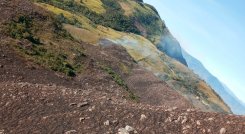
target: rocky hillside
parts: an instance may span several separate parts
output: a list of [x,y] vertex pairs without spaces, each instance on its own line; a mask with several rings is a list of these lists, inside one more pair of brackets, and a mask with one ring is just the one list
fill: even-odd
[[[139,29],[134,24],[138,21],[132,21],[138,17],[138,16],[127,16],[126,9],[123,8],[122,4],[126,5],[134,15],[136,15],[135,12],[142,15],[147,14],[152,16],[159,17],[153,7],[133,1],[102,1],[98,0],[87,2],[89,1],[64,1],[62,2],[53,0],[49,1],[39,1],[34,1],[34,5],[29,5],[30,7],[34,6],[43,12],[50,15],[52,17],[48,17],[39,13],[40,16],[35,16],[35,14],[30,14],[12,13],[16,15],[9,19],[2,28],[5,34],[14,39],[10,44],[14,45],[16,51],[26,58],[33,61],[38,64],[58,72],[66,74],[68,76],[74,77],[82,73],[84,67],[81,61],[85,56],[82,48],[78,44],[79,41],[85,42],[96,46],[100,45],[105,46],[109,44],[116,44],[124,47],[133,59],[144,68],[150,71],[167,83],[172,88],[181,94],[193,104],[196,108],[200,108],[204,111],[230,112],[229,108],[219,97],[215,92],[185,66],[170,58],[162,52],[157,49],[156,45],[146,38],[132,29]],[[164,25],[160,18],[150,23],[159,23],[159,25],[149,24],[148,29],[153,25],[159,29],[158,32],[146,30],[149,39],[160,37],[161,29],[163,29]],[[118,13],[108,18],[105,16],[112,10]],[[138,23],[145,26],[147,21],[142,21],[145,23]],[[18,40],[22,40],[26,43],[18,43]],[[119,14],[122,17],[115,18]],[[97,21],[97,17],[103,17]],[[120,25],[121,22],[126,25]],[[127,19],[122,21],[121,18]],[[115,19],[114,23],[111,19]],[[20,44],[28,44],[28,46]],[[42,28],[49,29],[48,31]],[[68,46],[65,44],[72,44]]]
[[[230,109],[209,86],[183,64],[169,57],[156,47],[161,38],[160,34],[162,29],[155,31],[149,31],[147,27],[154,24],[147,25],[147,21],[140,22],[135,13],[151,15],[158,19],[150,23],[159,23],[159,27],[165,27],[154,8],[139,1],[128,0],[124,1],[104,0],[67,0],[63,1],[55,0],[38,0],[34,1],[24,0],[2,0],[0,4],[0,55],[0,133],[117,133],[121,134],[136,133],[242,133],[245,128],[244,117],[219,113],[216,112],[231,113]],[[212,111],[217,113],[208,113]]]
[[[112,0],[74,1],[70,0],[62,2],[54,0],[44,1],[40,0],[34,2],[35,5],[53,14],[66,31],[76,40],[86,42],[95,45],[101,45],[105,46],[109,44],[116,44],[124,47],[133,59],[144,68],[150,71],[167,83],[169,86],[177,91],[190,101],[197,107],[205,111],[231,112],[229,108],[211,88],[196,75],[185,66],[175,60],[168,57],[163,51],[165,49],[158,49],[157,47],[163,40],[167,40],[165,44],[168,47],[174,43],[179,46],[178,42],[173,37],[169,35],[171,33],[166,33],[166,27],[155,9],[151,6],[140,2],[130,0],[122,1],[120,0],[116,1]],[[177,53],[181,52],[181,49],[173,50]],[[46,38],[42,40],[47,40]],[[182,57],[181,53],[180,57]]]

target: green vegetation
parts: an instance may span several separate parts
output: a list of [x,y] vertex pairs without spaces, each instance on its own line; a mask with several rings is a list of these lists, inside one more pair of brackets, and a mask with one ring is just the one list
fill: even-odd
[[[64,50],[66,49],[63,43],[56,47],[62,50],[56,51],[57,48],[49,47],[54,45],[51,41],[50,44],[40,42],[40,38],[36,36],[39,30],[43,30],[41,26],[47,22],[41,22],[34,18],[36,17],[19,16],[16,20],[14,19],[6,25],[5,32],[15,39],[25,39],[31,42],[29,44],[27,43],[15,45],[18,51],[24,56],[38,64],[51,69],[55,71],[60,72],[72,77],[76,76],[76,73],[81,71],[83,67],[81,63],[81,58],[85,56],[80,49],[73,48],[74,50]],[[62,23],[73,23],[65,18],[63,14],[61,14],[51,18],[52,20],[49,26],[52,26],[47,31],[52,32],[47,34],[53,35],[61,40],[61,41],[66,40],[74,40],[67,31],[63,29]],[[72,60],[67,56],[66,51],[69,53],[69,51],[73,52],[77,55]],[[47,37],[43,38],[43,35],[39,35],[45,40],[48,40]]]
[[17,20],[13,20],[12,22],[8,24],[7,29],[7,33],[9,33],[11,37],[15,38],[16,39],[26,39],[35,44],[40,44],[40,39],[33,34],[35,31],[36,30],[34,26],[33,28],[33,22],[31,18],[24,16],[20,16]]
[[60,24],[64,23],[73,25],[80,28],[82,27],[82,24],[75,18],[74,17],[70,19],[67,19],[62,13],[58,15],[55,17],[56,22]]
[[58,14],[60,15],[56,15],[53,20],[54,33],[56,33],[57,37],[61,37],[69,39],[72,39],[72,36],[64,29],[62,24],[65,23],[69,23],[67,24],[72,23],[75,25],[76,25],[80,26],[80,22],[79,24],[77,20],[76,19],[77,23],[74,22],[76,21],[72,22],[66,18],[65,18],[63,14]]
[[99,14],[105,13],[106,10],[104,9],[102,5],[104,4],[100,1],[102,0],[80,0],[80,3],[87,6],[88,8],[95,12]]
[[140,23],[138,24],[141,24],[147,32],[147,37],[150,41],[155,42],[155,41],[157,37],[155,36],[159,36],[159,38],[162,34],[165,26],[164,25],[161,20],[159,16],[157,15],[141,12],[136,10],[135,14],[134,14],[136,19],[134,19]]
[[180,78],[179,81],[181,84],[182,85],[186,88],[188,93],[191,94],[195,95],[196,96],[200,97],[204,99],[208,99],[208,96],[203,92],[198,89],[198,81],[193,81],[186,79]]
[[124,87],[122,88],[128,89],[127,85],[125,83],[119,74],[118,74],[112,70],[113,69],[108,67],[102,66],[102,69],[108,73],[118,85]]
[[129,94],[129,98],[137,102],[139,101],[139,97],[137,96],[131,91],[129,89],[125,82],[121,77],[121,76],[114,71],[113,70],[112,68],[105,66],[101,65],[101,67],[100,65],[101,69],[108,73],[117,84],[125,89],[126,89],[126,90]]
[[63,73],[67,75],[68,76],[72,76],[72,77],[76,75],[75,73],[76,71],[72,65],[68,63],[66,54],[58,53],[51,52],[43,47],[44,46],[34,46],[34,45],[28,48],[21,46],[17,46],[18,49],[26,55],[32,58],[36,63],[47,67],[55,71]]
[[82,72],[84,68],[83,64],[80,62],[83,61],[83,60],[86,56],[83,52],[77,49],[71,49],[72,52],[76,55],[73,59],[73,60],[72,64],[74,69],[76,72],[77,73],[82,73]]
[[148,7],[152,10],[158,15],[159,15],[159,14],[155,7],[149,4],[145,3],[144,5]]
[[57,0],[39,0],[36,2],[41,2],[49,4],[55,6],[64,10],[69,11],[78,15],[80,14],[83,15],[91,20],[93,23],[101,25],[112,28],[119,31],[130,32],[138,34],[140,34],[140,31],[134,25],[134,19],[123,15],[123,12],[120,6],[116,1],[112,0],[102,0],[103,6],[105,7],[106,11],[105,13],[101,14],[99,14],[91,10],[87,7],[72,0],[61,1]]
[[123,63],[119,63],[119,66],[118,66],[121,71],[125,74],[127,74],[127,75],[131,73],[131,69],[126,65]]
[[[79,16],[84,16],[91,20],[93,24],[90,24],[94,26],[99,25],[101,25],[107,27],[109,27],[115,30],[130,33],[134,33],[140,35],[145,35],[148,39],[154,43],[159,43],[160,38],[163,32],[164,27],[165,27],[155,8],[149,5],[138,2],[137,4],[129,5],[136,9],[135,10],[132,15],[127,16],[123,13],[126,12],[122,8],[118,1],[112,0],[101,0],[103,8],[102,9],[106,11],[98,13],[84,4],[83,0],[78,1],[72,0],[37,0],[35,1],[40,2],[48,4],[70,12]],[[61,22],[65,23],[77,26],[77,27],[81,27],[82,25],[76,20],[68,22],[67,18]],[[62,18],[64,16],[60,16],[62,20]],[[138,22],[137,26],[136,22]],[[123,1],[126,2],[127,4],[127,1]],[[133,7],[136,6],[138,7]]]
[[117,1],[113,0],[102,0],[103,5],[104,4],[106,11],[106,13],[102,15],[104,19],[100,24],[101,24],[108,27],[112,28],[118,31],[131,32],[131,33],[140,34],[140,32],[134,24],[135,21],[133,17],[129,17],[124,15],[124,12],[121,7],[118,3]]

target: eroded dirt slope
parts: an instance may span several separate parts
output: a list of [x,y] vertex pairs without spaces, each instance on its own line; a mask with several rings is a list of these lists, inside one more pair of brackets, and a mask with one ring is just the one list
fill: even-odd
[[164,107],[156,107],[147,105],[137,104],[120,100],[120,97],[112,94],[96,90],[96,92],[92,89],[72,89],[53,85],[49,86],[37,84],[21,83],[1,83],[2,91],[5,94],[1,96],[1,130],[5,133],[63,133],[71,131],[75,133],[117,133],[120,128],[124,128],[126,125],[133,127],[136,132],[145,134],[154,133],[211,133],[216,134],[222,132],[234,134],[239,134],[244,133],[244,118],[230,115],[223,115],[215,113],[206,113],[194,111],[191,109],[167,109]]
[[[148,98],[148,102],[143,100],[143,103],[137,103],[124,97],[128,94],[123,88],[119,86],[105,73],[93,67],[93,63],[97,56],[103,58],[106,64],[106,56],[102,56],[98,53],[91,53],[90,56],[95,58],[90,63],[90,69],[83,75],[78,78],[72,79],[61,76],[52,71],[49,71],[40,67],[30,68],[30,64],[19,56],[10,48],[1,44],[1,58],[0,62],[1,66],[1,80],[0,84],[1,100],[0,114],[1,120],[0,129],[2,133],[111,133],[126,132],[130,131],[131,127],[138,133],[226,133],[239,134],[244,133],[245,125],[245,118],[241,116],[226,115],[215,113],[204,113],[187,107],[188,103],[181,105],[181,96],[176,96],[175,102],[169,98],[162,98],[167,102],[174,105],[166,105],[160,103],[159,98],[151,99]],[[157,79],[150,74],[146,75],[148,72],[135,67],[135,72],[140,71],[134,76],[127,77],[135,86],[135,93],[141,97],[141,93],[138,91],[142,87],[142,92],[147,91],[150,95],[150,91],[144,90],[144,84],[149,77],[149,83]],[[126,54],[121,48],[108,49],[112,52],[107,52],[107,56],[115,59],[118,55],[109,56],[114,51],[121,50],[117,53]],[[152,86],[145,85],[153,89],[153,93],[159,82],[148,84]],[[143,74],[146,78],[141,78],[137,80],[139,74]],[[102,52],[106,52],[105,48],[96,48]],[[175,94],[170,92],[156,92],[164,94]],[[88,47],[92,47],[87,44],[83,44]],[[92,50],[97,50],[94,46]],[[153,106],[158,102],[158,106]],[[85,47],[89,53],[89,49]],[[177,104],[179,101],[180,105]]]

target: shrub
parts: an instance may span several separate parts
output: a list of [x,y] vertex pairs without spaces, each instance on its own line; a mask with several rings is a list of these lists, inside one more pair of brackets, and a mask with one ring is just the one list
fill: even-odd
[[103,25],[114,29],[120,31],[129,32],[137,34],[140,34],[140,32],[134,24],[135,21],[133,17],[129,17],[124,15],[124,11],[121,8],[121,7],[117,1],[113,0],[102,0],[103,5],[104,4],[106,11],[106,13],[102,15],[104,19],[103,20],[101,23]]
[[67,62],[65,57],[63,55],[59,54],[60,55],[55,55],[48,53],[46,53],[48,54],[44,56],[44,61],[45,59],[47,64],[52,70],[56,71],[61,72],[67,75],[68,76],[76,76],[74,68]]
[[122,86],[122,87],[127,89],[128,88],[124,81],[123,80],[120,76],[120,75],[113,71],[111,68],[103,66],[102,69],[108,73],[116,83],[120,86]]
[[41,44],[40,41],[40,39],[33,34],[33,31],[35,31],[35,28],[33,26],[33,22],[31,18],[25,16],[21,16],[16,20],[14,20],[9,23],[7,27],[7,31],[12,38],[19,39],[26,39],[35,44]]
[[68,19],[65,18],[63,14],[58,14],[60,15],[55,16],[53,20],[54,33],[59,36],[65,38],[72,39],[71,35],[63,28],[63,23],[65,23],[69,22]]
[[126,89],[127,93],[128,91],[129,97],[129,98],[137,102],[139,101],[139,97],[135,95],[132,91],[130,91],[124,80],[121,78],[121,76],[114,71],[113,70],[112,68],[104,66],[101,66],[102,70],[103,70],[108,73],[117,84],[125,89]]
[[35,61],[36,63],[47,67],[55,71],[63,73],[67,75],[68,76],[72,76],[70,77],[76,76],[76,72],[74,68],[71,64],[67,62],[67,56],[63,54],[59,53],[58,54],[53,52],[51,52],[43,47],[44,46],[32,46],[27,48],[22,46],[17,46],[18,49],[22,52],[28,56],[29,56],[34,59],[34,63]]

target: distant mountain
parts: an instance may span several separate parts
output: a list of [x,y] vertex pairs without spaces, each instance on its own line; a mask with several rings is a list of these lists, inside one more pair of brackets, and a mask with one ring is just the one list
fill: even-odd
[[233,113],[238,114],[245,114],[245,107],[244,103],[239,100],[232,92],[228,87],[221,82],[206,69],[201,62],[187,53],[186,51],[182,50],[183,55],[185,59],[187,62],[189,68],[191,69],[210,85],[220,96],[229,106],[233,112]]

